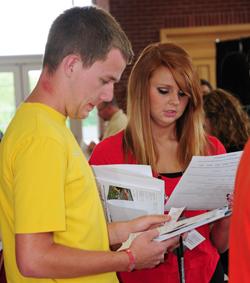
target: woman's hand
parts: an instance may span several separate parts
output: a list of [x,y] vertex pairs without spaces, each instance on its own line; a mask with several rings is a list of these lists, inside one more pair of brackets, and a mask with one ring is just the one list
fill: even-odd
[[231,193],[227,194],[227,196],[228,207],[231,211],[233,209],[234,195],[234,193]]
[[[211,232],[211,239],[214,245],[218,250],[218,251],[222,253],[228,249],[229,236],[230,220],[230,218],[232,217],[228,216],[217,221],[213,224]],[[231,194],[227,194],[228,209],[232,210],[233,208],[234,197],[234,193],[229,193]]]

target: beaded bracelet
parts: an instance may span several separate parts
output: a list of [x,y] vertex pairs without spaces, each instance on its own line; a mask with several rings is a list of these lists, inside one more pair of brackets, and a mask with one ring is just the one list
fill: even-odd
[[130,272],[134,270],[135,268],[135,257],[131,250],[129,249],[124,250],[128,256],[129,260],[128,272]]

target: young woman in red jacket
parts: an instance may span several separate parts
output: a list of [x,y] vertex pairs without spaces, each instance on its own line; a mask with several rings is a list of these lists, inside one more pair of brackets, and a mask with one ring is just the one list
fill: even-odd
[[[225,153],[225,148],[216,138],[205,134],[203,124],[202,98],[199,81],[189,55],[180,47],[171,43],[158,43],[147,46],[139,57],[133,68],[129,79],[128,88],[127,115],[129,120],[127,128],[121,132],[104,140],[96,146],[90,160],[90,164],[119,164],[123,163],[138,164],[147,164],[151,165],[154,175],[165,181],[165,195],[169,197],[194,155],[213,155]],[[203,242],[192,250],[186,249],[184,253],[185,277],[187,283],[194,283],[223,282],[223,272],[219,273],[219,256],[218,251],[223,252],[228,247],[228,239],[229,219],[223,219],[211,225],[205,225],[197,229],[205,238]],[[172,251],[165,256],[165,261],[153,269],[120,273],[119,276],[122,283],[134,283],[138,282],[149,283],[161,282],[166,283],[179,283],[179,278],[177,257]],[[184,216],[188,217],[200,214],[205,211],[185,211]]]

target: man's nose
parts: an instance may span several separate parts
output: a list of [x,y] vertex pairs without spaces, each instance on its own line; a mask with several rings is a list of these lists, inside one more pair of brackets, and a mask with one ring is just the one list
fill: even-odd
[[106,102],[108,102],[112,100],[113,99],[114,91],[114,85],[115,84],[111,83],[107,85],[103,91],[102,96],[101,94],[101,99]]

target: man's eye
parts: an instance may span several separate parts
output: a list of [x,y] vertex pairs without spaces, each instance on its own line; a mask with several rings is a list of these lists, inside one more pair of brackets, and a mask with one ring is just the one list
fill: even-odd
[[157,88],[158,92],[163,95],[170,93],[169,92],[169,90],[165,88]]
[[101,79],[101,83],[104,85],[109,83],[109,81],[104,79]]

